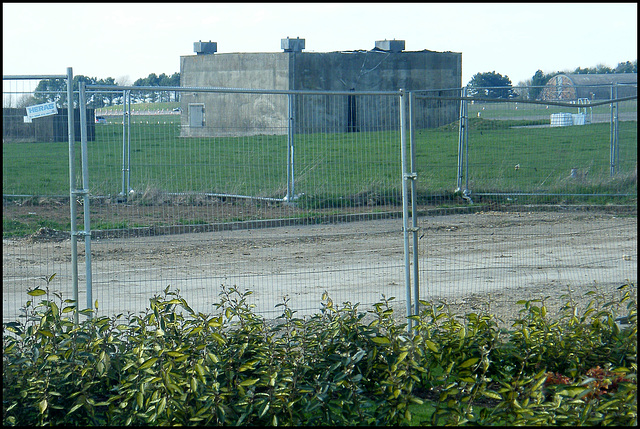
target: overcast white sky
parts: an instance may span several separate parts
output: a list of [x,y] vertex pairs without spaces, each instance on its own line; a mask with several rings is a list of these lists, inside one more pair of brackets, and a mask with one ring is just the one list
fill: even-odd
[[288,37],[306,38],[306,51],[324,52],[373,48],[376,40],[402,39],[408,51],[430,50],[462,52],[462,82],[465,86],[474,74],[493,71],[509,77],[514,85],[531,78],[538,68],[547,73],[603,64],[612,67],[623,61],[637,60],[637,3],[488,3],[484,4],[444,3],[138,3],[3,3],[3,74],[65,74],[67,67],[73,67],[74,74],[100,78],[113,77],[118,81],[127,76],[130,83],[151,73],[170,75],[179,71],[179,56],[194,55],[193,43],[199,40],[218,42],[218,53],[243,52],[281,52],[280,39]]

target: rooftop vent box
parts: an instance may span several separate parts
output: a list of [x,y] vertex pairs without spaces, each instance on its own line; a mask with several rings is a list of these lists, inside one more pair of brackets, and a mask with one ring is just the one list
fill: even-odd
[[381,50],[393,52],[402,52],[405,48],[405,40],[385,40],[381,41],[375,41],[375,47]]
[[210,54],[214,54],[217,50],[217,42],[204,42],[200,41],[198,42],[194,42],[194,52],[198,55]]
[[305,47],[305,39],[296,38],[294,39],[290,38],[281,39],[281,48],[286,52],[301,52]]

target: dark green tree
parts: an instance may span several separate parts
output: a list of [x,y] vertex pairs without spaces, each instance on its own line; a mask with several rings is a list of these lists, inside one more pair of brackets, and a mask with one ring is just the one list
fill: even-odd
[[[111,92],[105,92],[97,95],[102,98],[103,105],[112,106],[114,99],[120,95],[119,93]],[[96,84],[103,85],[116,85],[115,79],[111,77],[107,77],[106,79],[99,79]]]
[[[180,82],[180,73],[174,73],[173,75],[169,76],[164,73],[157,75],[155,73],[151,73],[145,78],[140,78],[134,82],[133,86],[179,86]],[[151,91],[140,94],[139,99],[141,101],[147,101],[152,102],[161,101],[171,101],[171,93],[166,91]],[[174,99],[177,100],[177,92],[175,92]]]
[[57,106],[60,108],[66,105],[67,91],[66,79],[43,79],[38,84],[34,91],[33,97],[33,101],[37,103],[56,102]]
[[[180,73],[176,72],[169,78],[168,85],[170,86],[174,86],[179,87],[180,85]],[[174,101],[179,101],[179,94],[181,94],[177,91],[174,91]]]
[[615,73],[637,73],[637,59],[632,62],[628,61],[624,62],[620,62],[615,69]]
[[573,73],[580,74],[603,74],[614,73],[614,70],[607,66],[602,64],[599,64],[594,67],[589,67],[585,68],[577,67],[573,72]]
[[[39,103],[50,102],[55,102],[59,108],[67,107],[67,88],[66,79],[43,79],[38,84],[34,92],[34,100]],[[79,82],[84,82],[87,84],[95,84],[98,80],[94,77],[89,77],[81,75],[77,75],[73,77],[72,90],[76,95],[79,90]],[[95,94],[88,94],[87,105],[89,108],[100,107],[102,102]],[[77,96],[74,96],[74,100],[73,107],[77,107]]]
[[516,97],[517,95],[513,89],[511,81],[508,76],[504,76],[494,71],[490,72],[475,74],[470,81],[467,86],[469,89],[469,95],[478,97],[491,98],[499,98],[503,99]]
[[542,88],[556,73],[545,74],[542,70],[538,69],[533,76],[531,80],[530,98],[535,101],[539,96],[543,88]]
[[[87,92],[86,95],[86,102],[88,108],[97,108],[104,107],[104,102],[101,95],[97,93],[93,92]],[[74,92],[79,91],[80,82],[84,82],[86,85],[97,84],[98,82],[97,77],[89,77],[81,75],[78,75],[73,77],[73,88]],[[77,107],[77,96],[74,102],[74,107]]]

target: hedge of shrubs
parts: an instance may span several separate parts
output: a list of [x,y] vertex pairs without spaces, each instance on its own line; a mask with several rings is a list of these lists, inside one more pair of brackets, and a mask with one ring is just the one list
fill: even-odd
[[[367,312],[348,302],[338,306],[324,293],[321,312],[308,318],[297,318],[285,298],[280,305],[283,314],[273,322],[256,315],[246,300],[250,293],[224,287],[211,315],[192,311],[177,289],[152,298],[146,313],[83,318],[77,327],[74,323],[75,303],[40,287],[27,293],[42,300],[26,302],[26,321],[3,324],[3,425],[405,425],[409,424],[556,425],[637,425],[637,330],[635,284],[621,285],[616,302],[606,302],[593,290],[591,303],[581,310],[569,299],[560,318],[549,319],[544,300],[521,301],[521,311],[509,330],[502,329],[493,314],[478,312],[456,317],[444,306],[421,301],[422,312],[413,318],[411,334],[393,313],[392,300],[384,297]],[[625,325],[615,322],[622,308]]]

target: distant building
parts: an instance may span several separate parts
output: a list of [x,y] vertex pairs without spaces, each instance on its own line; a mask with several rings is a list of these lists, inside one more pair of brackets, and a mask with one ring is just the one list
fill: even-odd
[[[281,39],[282,52],[268,53],[233,53],[217,54],[217,42],[195,42],[194,47],[196,55],[180,57],[181,87],[204,87],[288,90],[360,91],[430,90],[458,88],[462,87],[461,54],[452,52],[405,51],[405,42],[401,40],[376,41],[374,49],[323,53],[303,52],[306,39]],[[253,134],[287,134],[287,96],[234,95],[230,96],[200,92],[183,92],[181,99],[182,114],[181,136],[192,137],[228,134],[232,135]],[[356,97],[344,95],[334,104],[312,97],[296,97],[295,116],[303,118],[304,131],[296,127],[296,132],[341,131],[345,132],[390,129],[398,126],[398,111],[378,116],[376,109],[388,108],[374,103],[356,103]],[[455,121],[459,113],[459,101],[440,101],[422,117],[416,118],[418,128],[436,127]],[[425,106],[428,101],[416,100]],[[379,122],[383,115],[386,122]]]
[[592,101],[610,99],[612,85],[618,84],[618,98],[623,97],[637,95],[637,73],[619,73],[615,74],[559,74],[550,79],[541,92],[539,97],[541,100],[556,101],[574,101],[580,99],[588,99]]
[[[68,114],[66,108],[58,108],[58,113],[54,115],[36,118],[29,121],[25,120],[26,114],[26,108],[3,108],[3,142],[64,142],[68,141]],[[87,141],[95,141],[95,109],[87,109]],[[75,141],[80,141],[81,135],[79,110],[74,108],[74,137]]]

